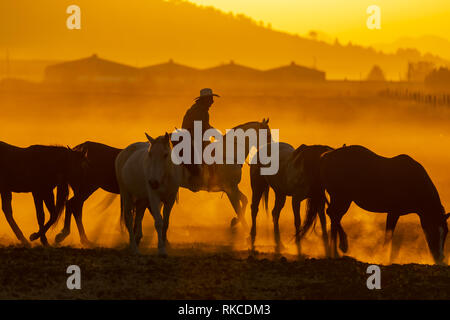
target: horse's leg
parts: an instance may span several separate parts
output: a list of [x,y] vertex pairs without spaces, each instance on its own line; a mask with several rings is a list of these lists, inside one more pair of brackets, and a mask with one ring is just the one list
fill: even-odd
[[[322,238],[324,246],[325,256],[328,257],[330,256],[330,251],[329,242],[326,223],[326,218],[325,213],[324,206],[318,209],[318,214],[321,225],[322,233]],[[343,252],[347,251],[348,246],[345,233],[342,227],[338,230],[340,233],[340,239],[342,240],[340,243],[340,247]]]
[[99,188],[96,186],[92,186],[87,188],[81,192],[76,194],[74,197],[73,208],[73,213],[77,226],[79,233],[81,243],[85,246],[93,248],[94,244],[88,240],[82,221],[83,206],[85,201]]
[[[256,227],[256,221],[259,208],[259,205],[260,201],[265,189],[265,186],[256,183],[252,183],[252,200],[251,207],[252,223],[250,235],[251,239],[251,250],[254,251],[255,249]],[[262,181],[263,184],[266,181]]]
[[296,233],[296,243],[298,254],[299,255],[301,255],[300,231],[301,224],[300,209],[300,204],[301,202],[297,197],[293,196],[292,199],[292,208],[294,216],[294,222]]
[[73,212],[73,207],[74,197],[73,197],[66,202],[64,226],[62,230],[55,237],[55,242],[58,244],[62,242],[70,233],[71,224],[71,220]]
[[274,235],[276,246],[275,250],[278,254],[282,249],[283,251],[284,247],[281,242],[280,238],[279,227],[279,218],[281,210],[284,206],[286,198],[286,196],[282,194],[276,193],[275,194],[276,196],[275,201],[275,205],[272,211],[272,215],[274,228]]
[[147,200],[144,201],[140,200],[142,201],[137,201],[136,206],[136,211],[134,225],[134,230],[136,245],[139,247],[140,242],[143,236],[142,229],[142,222],[145,211],[147,207]]
[[161,214],[161,202],[159,198],[154,195],[150,192],[148,192],[148,195],[150,211],[154,219],[154,225],[158,235],[158,252],[160,256],[167,256],[166,248],[165,246],[165,242],[163,239],[163,220]]
[[393,213],[388,213],[387,215],[386,224],[385,237],[384,246],[389,245],[390,249],[389,259],[389,263],[393,263],[392,262],[394,258],[393,239],[393,234],[397,223],[400,216]]
[[341,224],[339,222],[338,226],[339,242],[339,247],[343,253],[346,253],[348,249],[348,243],[347,236]]
[[245,194],[243,194],[238,188],[239,192],[241,205],[241,213],[245,218],[245,213],[248,203],[248,199]]
[[130,195],[124,192],[122,193],[121,191],[121,208],[122,212],[121,215],[123,215],[125,225],[129,234],[129,246],[131,253],[136,254],[140,253],[139,252],[136,243],[134,232],[133,223],[133,208],[134,204],[132,199]]
[[15,234],[17,238],[24,246],[29,247],[30,247],[30,243],[28,241],[24,236],[20,229],[17,225],[13,217],[12,207],[11,205],[12,197],[12,193],[10,192],[3,192],[1,193],[2,205],[2,209],[5,215],[5,218]]
[[175,197],[171,200],[164,204],[163,211],[163,225],[162,234],[163,240],[168,247],[169,243],[167,239],[167,232],[169,225],[169,219],[171,211],[175,201]]
[[234,217],[231,222],[231,227],[235,226],[237,222],[241,222],[244,228],[247,229],[248,227],[247,222],[246,224],[245,218],[242,214],[240,202],[240,192],[236,185],[231,191],[226,191],[226,193],[234,209],[237,216],[237,221]]
[[341,234],[345,234],[341,225],[340,224],[342,217],[347,211],[352,201],[342,200],[344,199],[339,199],[335,196],[331,196],[329,208],[328,206],[327,210],[327,214],[330,218],[331,222],[331,243],[332,257],[334,258],[338,257],[337,244],[337,236],[338,230]]
[[39,238],[41,239],[41,243],[45,246],[49,246],[48,241],[45,235],[41,236],[43,228],[44,228],[45,220],[45,214],[43,206],[43,199],[40,195],[40,194],[33,192],[33,196],[36,212],[37,219],[39,228],[38,232],[31,234],[29,238],[31,242]]
[[50,214],[50,218],[47,222],[39,232],[41,240],[41,241],[44,245],[47,241],[46,237],[46,233],[51,226],[55,223],[58,218],[56,210],[55,200],[54,195],[52,190],[49,190],[49,191],[43,194],[43,199],[46,206]]

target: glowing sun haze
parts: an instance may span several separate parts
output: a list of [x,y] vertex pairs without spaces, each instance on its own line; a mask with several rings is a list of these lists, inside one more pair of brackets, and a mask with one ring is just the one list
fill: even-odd
[[[367,45],[380,42],[390,42],[404,36],[415,37],[426,35],[433,35],[442,37],[449,40],[450,26],[448,19],[450,15],[450,0],[347,0],[343,1],[329,0],[316,0],[312,1],[294,0],[191,0],[191,2],[201,5],[212,6],[227,12],[242,13],[258,21],[262,20],[266,23],[270,23],[274,29],[281,30],[302,35],[314,30],[322,31],[345,42],[351,41],[355,43]],[[366,10],[370,5],[378,5],[381,10],[381,30],[369,30],[366,26],[367,15]]]

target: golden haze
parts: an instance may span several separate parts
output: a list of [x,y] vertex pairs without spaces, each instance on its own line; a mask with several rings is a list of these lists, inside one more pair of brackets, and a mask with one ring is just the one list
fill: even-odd
[[[363,144],[381,155],[392,156],[402,153],[409,154],[424,165],[438,189],[445,207],[450,209],[450,175],[448,170],[450,138],[450,109],[440,106],[436,107],[382,97],[367,83],[342,84],[324,83],[291,91],[274,90],[269,92],[214,88],[222,95],[211,108],[211,124],[222,130],[249,121],[269,117],[271,129],[280,128],[280,139],[296,147],[302,144],[325,144],[336,147],[346,144]],[[3,124],[0,129],[1,139],[15,145],[24,146],[37,143],[46,144],[76,145],[87,140],[97,141],[122,148],[135,141],[145,141],[144,131],[157,136],[180,125],[183,114],[197,94],[197,88],[187,88],[179,93],[172,89],[158,93],[54,93],[33,92],[19,94],[2,92],[3,110]],[[172,212],[169,239],[177,243],[190,243],[227,244],[231,241],[228,232],[229,224],[234,213],[225,195],[202,192],[195,194],[183,189],[180,193],[180,202]],[[342,222],[349,235],[350,255],[364,261],[380,263],[386,262],[386,250],[382,247],[385,215],[365,212],[353,205]],[[98,190],[85,204],[84,219],[88,237],[103,246],[126,245],[127,239],[119,230],[119,204],[117,200],[104,212],[97,206],[107,193]],[[411,215],[400,219],[396,235],[404,239],[397,263],[413,262],[432,263],[417,216]],[[31,194],[13,194],[13,209],[16,220],[27,236],[38,229]],[[258,217],[257,247],[264,251],[273,251],[272,220],[261,210]],[[294,233],[292,211],[288,200],[280,218],[282,238],[291,253],[295,253],[295,247],[291,241]],[[309,235],[303,247],[306,254],[318,257],[323,256],[319,227],[316,234]],[[144,246],[155,246],[153,220],[147,212],[144,219]],[[16,240],[3,215],[0,215],[0,236],[2,244],[14,244]],[[248,166],[244,166],[241,188],[250,200],[251,196]],[[75,223],[72,223],[72,235],[64,243],[78,246],[79,239]],[[239,249],[247,249],[246,234],[241,232],[233,244]],[[62,226],[62,219],[59,226],[49,232],[50,240]],[[245,216],[250,222],[250,213],[248,208]],[[270,207],[275,196],[270,193]],[[450,246],[447,240],[447,257]]]

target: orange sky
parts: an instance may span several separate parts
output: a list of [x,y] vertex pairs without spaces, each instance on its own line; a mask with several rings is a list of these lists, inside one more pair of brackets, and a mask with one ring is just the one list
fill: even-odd
[[[336,37],[345,42],[351,41],[355,43],[367,45],[383,42],[390,42],[404,36],[415,37],[432,34],[449,40],[450,30],[449,18],[450,14],[450,0],[344,0],[340,1],[332,0],[227,0],[190,0],[197,4],[214,6],[226,12],[231,11],[245,14],[256,20],[261,20],[267,23],[271,23],[273,28],[303,35],[310,30],[317,30],[326,32],[332,40]],[[366,26],[367,15],[366,10],[369,5],[378,5],[381,10],[381,30],[369,30]]]

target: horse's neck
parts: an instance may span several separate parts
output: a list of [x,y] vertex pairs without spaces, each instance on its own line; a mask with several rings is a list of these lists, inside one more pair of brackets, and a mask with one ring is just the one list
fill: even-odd
[[260,126],[261,125],[257,122],[247,122],[249,123],[242,124],[231,129],[234,129],[232,130],[242,129],[244,131],[249,130],[247,129],[251,129],[258,130]]
[[[245,132],[249,129],[254,129],[257,133],[257,144],[259,140],[258,134],[259,135],[258,129],[259,131],[260,126],[258,122],[250,122],[248,123],[242,124],[233,128],[231,128],[235,131],[240,129],[244,131]],[[247,143],[245,143],[245,160],[248,156],[250,151],[252,146],[251,146]],[[226,146],[227,140],[227,135],[231,133],[228,133],[224,135],[223,140],[224,146]],[[233,141],[234,147],[237,145],[235,139],[233,139]],[[258,148],[258,145],[253,146],[257,148]],[[235,147],[234,149],[236,155],[236,149]]]

